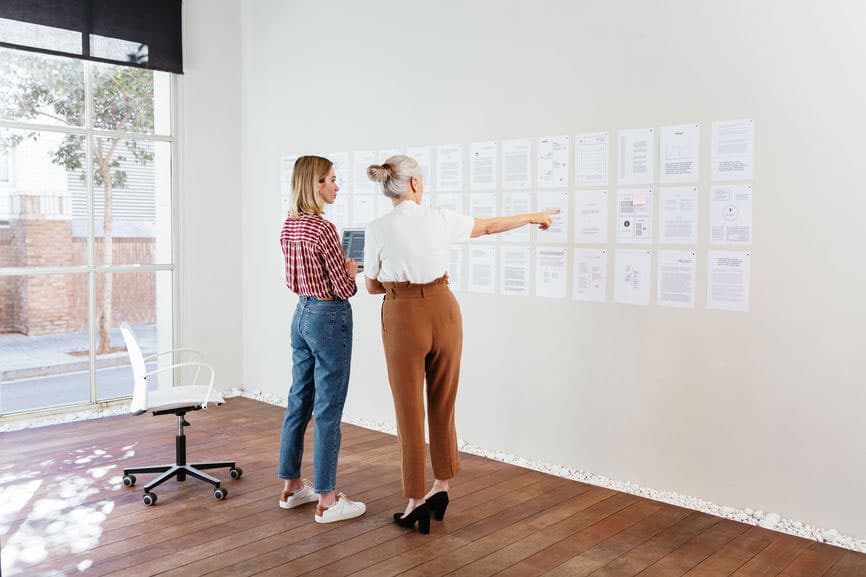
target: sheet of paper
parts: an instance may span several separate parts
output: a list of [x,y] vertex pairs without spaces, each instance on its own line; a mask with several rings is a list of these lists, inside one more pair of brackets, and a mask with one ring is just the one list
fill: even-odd
[[617,194],[617,242],[624,244],[649,244],[652,240],[652,189],[618,189]]
[[421,168],[422,174],[422,178],[425,194],[435,190],[434,182],[432,176],[432,146],[412,146],[407,148],[407,155],[416,160]]
[[341,193],[345,194],[351,192],[348,186],[351,173],[351,166],[349,160],[349,152],[331,152],[326,154],[326,157],[334,163],[334,169],[338,187]]
[[377,162],[380,164],[385,162],[389,158],[393,156],[406,154],[400,149],[394,148],[389,149],[385,149],[378,151],[377,156]]
[[294,164],[300,155],[296,154],[290,154],[280,158],[281,176],[280,199],[280,223],[284,222],[288,215],[289,206],[291,202],[292,184],[291,185]]
[[371,194],[357,195],[350,195],[352,203],[352,222],[354,227],[364,227],[376,217],[376,202],[377,196]]
[[552,298],[565,298],[567,290],[567,248],[540,246],[536,248],[536,277],[535,292],[536,296]]
[[657,303],[662,306],[685,308],[694,308],[695,304],[696,256],[695,251],[677,251],[661,250],[658,254],[657,287]]
[[505,295],[514,295],[525,296],[529,294],[530,251],[528,247],[522,246],[504,246],[500,248],[501,256],[501,263],[500,267],[501,275],[500,281],[501,293]]
[[575,169],[577,186],[608,186],[609,131],[599,132],[582,133],[575,136]]
[[470,146],[470,191],[494,190],[496,188],[497,166],[497,143],[493,141],[472,143]]
[[567,135],[562,136],[542,137],[537,138],[538,178],[538,185],[542,188],[568,188],[569,158],[569,139]]
[[537,230],[537,241],[547,243],[567,243],[569,198],[567,191],[539,191],[536,196],[536,211],[544,211],[557,209],[561,212],[552,216],[552,224],[548,230],[538,230],[537,225],[533,225]]
[[[496,204],[497,202],[496,193],[490,192],[474,192],[469,195],[470,199],[470,215],[479,219],[488,219],[497,216]],[[474,241],[477,242],[493,242],[497,239],[495,235],[484,235]]]
[[713,181],[728,180],[751,180],[753,176],[753,119],[741,119],[743,120],[721,121],[714,122],[712,126],[711,173]]
[[503,189],[508,190],[531,188],[531,138],[519,139],[505,140],[502,144],[502,173]]
[[449,145],[441,145],[437,146],[436,161],[437,166],[436,175],[436,190],[444,192],[459,192],[463,190],[463,146],[460,144],[453,144]]
[[330,205],[325,205],[325,218],[332,222],[336,227],[340,235],[343,229],[349,226],[349,205],[351,196],[345,195],[338,193],[334,203]]
[[618,132],[619,143],[618,160],[618,184],[649,184],[653,183],[655,162],[654,151],[654,128],[644,129],[623,129]]
[[465,250],[465,245],[452,245],[450,248],[448,273],[448,284],[452,291],[463,291],[463,275],[462,271],[463,257]]
[[692,182],[698,182],[699,176],[700,124],[685,124],[681,125],[662,127],[660,131],[660,176],[661,182],[669,183]]
[[752,242],[752,185],[713,185],[711,189],[710,244],[748,244]]
[[[525,214],[531,212],[531,196],[530,192],[507,192],[503,194],[503,209],[502,214],[505,216],[511,216],[519,214]],[[503,241],[529,243],[531,226],[522,226],[501,234],[500,237]]]
[[749,307],[750,252],[709,251],[707,308],[712,309],[747,312]]
[[607,250],[603,249],[575,249],[574,255],[573,282],[573,299],[578,300],[602,303],[606,301],[607,273]]
[[433,199],[433,205],[442,208],[448,209],[459,214],[466,214],[463,202],[463,195],[459,193],[448,193],[438,192]]
[[355,151],[353,154],[353,171],[352,194],[372,194],[377,192],[377,188],[382,188],[370,180],[367,175],[367,169],[372,164],[377,164],[376,159],[376,152],[372,151]]
[[650,304],[650,290],[652,259],[653,252],[649,250],[617,250],[615,256],[614,302],[623,304],[646,305]]
[[474,245],[469,245],[469,291],[474,292],[494,294],[495,290],[496,266],[496,246]]
[[381,194],[376,196],[376,201],[375,212],[376,218],[380,217],[390,212],[393,208],[393,204],[392,199]]
[[663,187],[659,189],[660,235],[660,243],[665,244],[695,244],[697,240],[698,208],[698,192],[696,187]]
[[575,228],[575,243],[583,243],[598,244],[607,242],[608,216],[608,192],[604,190],[579,190],[574,193],[575,203],[574,216]]

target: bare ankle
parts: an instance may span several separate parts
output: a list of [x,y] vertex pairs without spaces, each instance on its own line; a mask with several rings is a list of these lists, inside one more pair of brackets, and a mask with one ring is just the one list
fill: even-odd
[[334,491],[330,491],[332,492],[320,494],[318,504],[321,507],[327,508],[332,506],[336,503],[335,493]]
[[302,483],[300,478],[296,479],[290,479],[284,480],[284,491],[292,493],[298,490],[302,487]]

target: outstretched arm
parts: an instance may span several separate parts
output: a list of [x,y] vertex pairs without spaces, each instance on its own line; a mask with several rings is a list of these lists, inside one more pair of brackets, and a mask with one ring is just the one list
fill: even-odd
[[496,217],[485,219],[475,219],[475,223],[471,234],[471,238],[475,238],[483,235],[495,234],[514,229],[527,224],[538,224],[541,230],[545,230],[549,228],[552,223],[552,215],[559,213],[559,209],[554,210],[509,216]]

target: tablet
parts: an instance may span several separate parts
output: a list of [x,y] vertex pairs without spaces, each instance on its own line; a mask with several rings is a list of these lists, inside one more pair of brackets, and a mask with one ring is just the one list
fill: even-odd
[[355,260],[358,264],[358,271],[363,270],[365,232],[363,228],[344,228],[342,232],[342,247],[346,257]]

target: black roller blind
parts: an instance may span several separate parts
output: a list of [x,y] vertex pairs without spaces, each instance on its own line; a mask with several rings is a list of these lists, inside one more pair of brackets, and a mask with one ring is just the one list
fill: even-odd
[[178,73],[182,73],[181,0],[0,0],[0,46],[28,50]]

